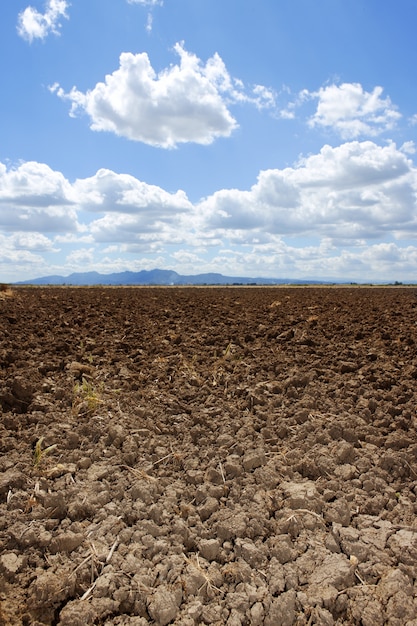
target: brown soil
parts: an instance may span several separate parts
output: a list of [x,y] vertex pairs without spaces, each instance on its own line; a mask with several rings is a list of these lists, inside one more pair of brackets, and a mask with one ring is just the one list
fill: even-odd
[[417,437],[417,291],[409,288],[253,288],[20,288],[0,299],[0,472],[0,624],[79,626],[94,624],[141,626],[147,624],[192,626],[196,624],[289,626],[319,624],[402,625],[417,626]]

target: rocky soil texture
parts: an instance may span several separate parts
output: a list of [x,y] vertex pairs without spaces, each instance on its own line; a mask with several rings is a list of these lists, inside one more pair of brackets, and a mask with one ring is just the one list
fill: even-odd
[[417,626],[417,434],[417,291],[412,288],[18,288],[0,293],[0,624],[9,626],[164,625],[192,626],[199,624],[272,626],[354,624],[366,626]]

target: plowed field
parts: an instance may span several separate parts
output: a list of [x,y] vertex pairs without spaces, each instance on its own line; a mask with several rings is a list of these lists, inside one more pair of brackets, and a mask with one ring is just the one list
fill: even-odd
[[296,288],[224,287],[220,288],[18,288],[0,295],[0,624],[9,626],[162,625],[193,626],[197,624],[289,626],[294,625],[417,625],[417,413],[417,291],[412,288]]

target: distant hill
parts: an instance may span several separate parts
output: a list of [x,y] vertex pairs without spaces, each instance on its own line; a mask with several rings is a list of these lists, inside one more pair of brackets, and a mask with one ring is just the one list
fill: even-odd
[[52,275],[14,283],[18,285],[70,285],[81,286],[104,285],[209,285],[245,285],[256,284],[263,285],[286,284],[323,284],[324,281],[265,278],[233,277],[223,275],[219,273],[206,273],[194,275],[181,275],[171,270],[154,269],[137,272],[128,271],[108,274],[102,274],[95,272],[73,273],[67,276]]

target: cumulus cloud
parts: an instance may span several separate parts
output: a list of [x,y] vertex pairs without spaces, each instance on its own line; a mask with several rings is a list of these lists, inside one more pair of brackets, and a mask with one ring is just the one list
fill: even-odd
[[30,251],[22,250],[14,247],[14,243],[0,234],[0,267],[2,271],[2,276],[6,274],[10,270],[9,265],[15,266],[21,266],[21,269],[28,272],[32,270],[33,264],[40,265],[43,261],[42,256],[35,254]]
[[68,19],[67,9],[70,4],[65,0],[49,0],[46,4],[44,13],[41,13],[31,6],[29,6],[18,15],[18,22],[17,29],[19,36],[31,43],[35,39],[45,39],[51,33],[58,35],[62,24],[62,18]]
[[85,211],[120,213],[128,214],[129,213],[140,214],[141,218],[150,221],[163,218],[170,219],[171,214],[177,214],[191,210],[192,206],[185,193],[181,190],[174,193],[170,193],[157,186],[147,184],[130,175],[124,174],[118,174],[110,170],[102,168],[93,177],[77,180],[74,184],[74,189],[79,203]]
[[305,100],[308,96],[318,100],[317,108],[315,113],[308,122],[311,127],[320,127],[331,129],[339,134],[343,139],[351,139],[366,136],[376,136],[388,130],[393,129],[401,116],[391,101],[389,97],[382,98],[383,88],[377,85],[371,92],[365,91],[360,83],[344,83],[340,85],[335,84],[320,88],[317,92],[310,93],[303,91],[301,95],[301,101]]
[[53,241],[41,233],[34,232],[28,233],[15,233],[10,239],[13,245],[16,250],[26,250],[37,253],[54,252],[58,252],[60,249],[55,247]]
[[157,74],[153,68],[146,53],[133,54],[125,52],[120,55],[120,67],[85,94],[74,87],[67,94],[58,83],[49,88],[62,99],[71,102],[71,116],[84,112],[90,117],[92,130],[111,132],[129,139],[164,148],[173,148],[182,143],[193,142],[200,144],[209,144],[219,137],[228,137],[239,126],[227,107],[232,103],[251,103],[260,109],[273,107],[274,95],[272,91],[259,85],[246,91],[243,84],[230,76],[220,56],[216,53],[204,64],[197,56],[186,51],[181,43],[177,43],[174,48],[180,59],[180,64],[173,65]]
[[118,242],[126,245],[133,244],[140,244],[147,247],[150,241],[155,240],[161,241],[164,239],[163,224],[155,224],[137,216],[106,214],[105,216],[92,222],[90,228],[95,241],[102,243]]
[[123,251],[131,253],[151,253],[160,252],[172,245],[190,243],[189,231],[185,220],[178,215],[155,221],[148,220],[139,214],[135,215],[115,214],[108,213],[90,224],[90,231],[95,241],[101,244],[110,244],[116,242],[123,245]]
[[78,229],[76,210],[74,204],[75,198],[71,185],[60,172],[54,171],[45,164],[34,162],[27,162],[8,170],[4,164],[0,164],[0,227],[7,231],[56,232],[72,232]]
[[94,258],[94,248],[84,248],[78,249],[72,251],[67,255],[66,260],[69,265],[84,268],[92,263]]
[[121,53],[119,70],[107,76],[104,83],[99,83],[85,94],[74,88],[68,93],[55,86],[59,97],[69,100],[72,104],[71,115],[83,111],[91,117],[91,129],[98,131],[109,131],[129,139],[164,148],[174,148],[178,143],[191,142],[209,144],[217,137],[230,135],[237,125],[226,105],[223,95],[229,84],[230,78],[219,56],[215,55],[204,66],[196,56],[187,52],[179,43],[175,48],[180,57],[180,64],[172,66],[157,75],[152,67],[147,54]]
[[[65,245],[84,242],[91,245],[98,242],[119,243],[127,245],[143,246],[145,251],[160,249],[163,243],[184,240],[179,231],[186,231],[185,223],[195,209],[183,190],[170,193],[159,187],[147,184],[127,174],[118,174],[110,170],[101,169],[93,176],[70,183],[62,174],[41,163],[28,162],[11,169],[0,163],[0,230],[18,233],[12,243],[14,248],[53,253],[56,249],[44,233],[54,234],[55,242]],[[96,214],[95,219],[91,220],[91,214]]]
[[193,205],[182,190],[170,193],[157,186],[147,184],[129,175],[115,173],[109,170],[101,169],[91,178],[75,181],[74,186],[80,207],[84,211],[103,214],[89,224],[89,230],[96,243],[122,243],[125,247],[124,251],[134,253],[155,252],[162,249],[163,245],[183,240],[183,236],[179,233],[186,229],[184,223],[193,212]]
[[48,266],[43,255],[47,252],[59,252],[53,245],[51,241],[39,233],[34,233],[29,236],[25,233],[17,233],[9,235],[0,232],[0,273],[4,282],[12,282],[18,280],[22,280],[26,277],[32,277],[44,275],[48,272]]
[[219,191],[201,202],[198,207],[201,223],[200,227],[230,231],[257,231],[286,235],[301,234],[353,239],[375,237],[405,228],[415,228],[417,220],[416,194],[417,188],[416,170],[404,151],[400,150],[392,143],[385,146],[379,146],[371,141],[361,142],[354,141],[336,147],[324,146],[319,153],[302,159],[292,168],[261,171],[257,181],[249,191],[232,189]]

